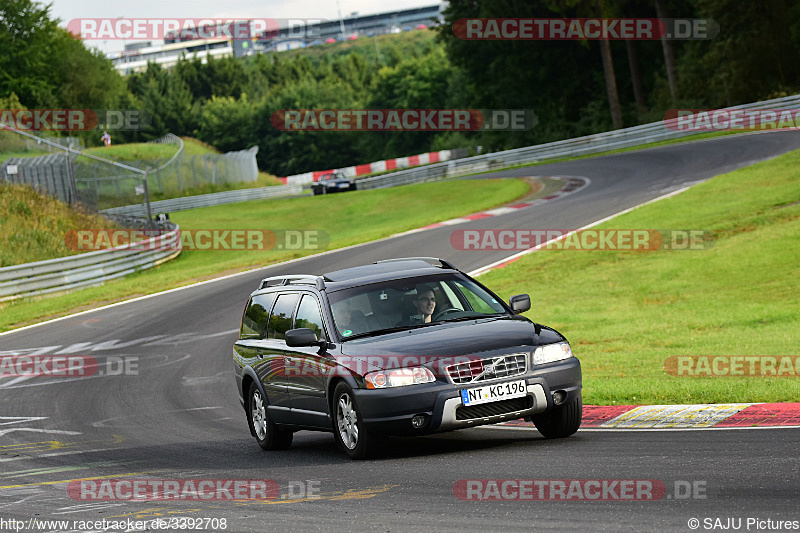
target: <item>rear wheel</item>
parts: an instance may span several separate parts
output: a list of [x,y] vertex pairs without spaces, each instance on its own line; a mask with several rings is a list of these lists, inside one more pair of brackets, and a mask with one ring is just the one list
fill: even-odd
[[249,396],[249,421],[253,432],[259,445],[265,450],[280,450],[288,448],[291,444],[293,439],[293,432],[279,429],[271,420],[267,411],[266,403],[260,391],[255,383],[251,385]]
[[343,382],[337,385],[334,393],[333,414],[333,428],[336,440],[341,449],[350,457],[354,459],[362,459],[374,456],[383,442],[383,438],[366,430],[362,417],[351,388]]
[[551,412],[532,416],[531,420],[535,425],[538,431],[546,438],[550,439],[567,437],[575,433],[580,427],[582,416],[582,397],[580,392],[577,397],[570,402],[558,407]]

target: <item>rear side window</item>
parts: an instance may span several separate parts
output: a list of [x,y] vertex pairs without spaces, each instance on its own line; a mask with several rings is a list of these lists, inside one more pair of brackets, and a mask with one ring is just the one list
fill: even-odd
[[266,330],[269,316],[269,311],[274,300],[274,294],[263,294],[252,297],[247,307],[243,316],[240,338],[264,338],[266,334]]
[[304,295],[298,308],[295,323],[295,328],[308,328],[315,332],[318,338],[322,341],[326,339],[321,315],[316,298],[310,295]]
[[298,294],[289,293],[279,295],[276,302],[269,319],[269,334],[270,338],[279,339],[285,339],[285,332],[292,328],[292,316],[298,300]]

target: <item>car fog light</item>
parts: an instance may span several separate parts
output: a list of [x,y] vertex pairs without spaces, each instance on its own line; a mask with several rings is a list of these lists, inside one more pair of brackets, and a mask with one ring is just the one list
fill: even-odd
[[557,391],[555,391],[552,395],[554,404],[556,405],[560,405],[561,404],[565,401],[566,397],[566,392],[561,390]]
[[418,429],[424,426],[426,421],[426,415],[417,415],[413,416],[411,421],[414,428]]

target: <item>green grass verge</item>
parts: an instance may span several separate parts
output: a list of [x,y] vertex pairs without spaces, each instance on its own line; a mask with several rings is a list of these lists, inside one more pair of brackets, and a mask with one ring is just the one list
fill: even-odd
[[72,255],[77,253],[66,245],[64,236],[67,231],[84,228],[106,229],[116,227],[113,223],[100,216],[87,214],[70,209],[67,205],[49,197],[38,194],[34,189],[24,186],[4,183],[0,180],[0,267],[4,267]]
[[87,148],[82,152],[92,155],[118,162],[134,161],[139,160],[152,162],[154,165],[157,161],[168,159],[176,153],[178,146],[170,144],[140,143],[117,144],[116,145]]
[[772,160],[711,179],[677,196],[638,209],[599,226],[603,228],[697,229],[713,231],[717,240],[712,248],[700,251],[663,251],[635,252],[542,250],[483,276],[480,280],[507,298],[516,293],[531,293],[534,308],[525,316],[556,328],[568,337],[583,366],[585,404],[647,404],[799,401],[800,377],[679,377],[665,373],[664,364],[669,356],[799,355],[800,303],[800,150]]
[[[184,229],[268,229],[321,230],[329,237],[328,250],[381,238],[399,232],[505,204],[526,195],[531,188],[524,180],[467,180],[456,182],[440,182],[324,196],[256,201],[174,213],[171,218]],[[159,291],[201,280],[316,253],[322,250],[216,251],[195,251],[183,251],[178,258],[151,270],[140,272],[105,285],[63,295],[0,304],[0,332],[20,325],[135,296]]]

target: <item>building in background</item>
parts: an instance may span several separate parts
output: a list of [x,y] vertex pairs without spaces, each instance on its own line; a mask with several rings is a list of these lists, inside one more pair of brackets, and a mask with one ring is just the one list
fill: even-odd
[[[109,56],[115,68],[124,75],[145,70],[149,62],[154,62],[164,68],[174,67],[181,57],[198,58],[205,63],[209,55],[216,58],[229,56],[242,57],[258,53],[279,52],[310,46],[317,46],[333,42],[431,27],[442,20],[441,13],[446,3],[430,6],[363,16],[354,13],[340,20],[321,20],[317,22],[309,20],[307,24],[287,22],[286,26],[257,35],[250,39],[234,39],[224,38],[202,39],[183,37],[179,34],[167,35],[163,45],[154,45],[150,42],[126,44],[125,50]],[[234,21],[234,24],[247,24],[249,21]]]

